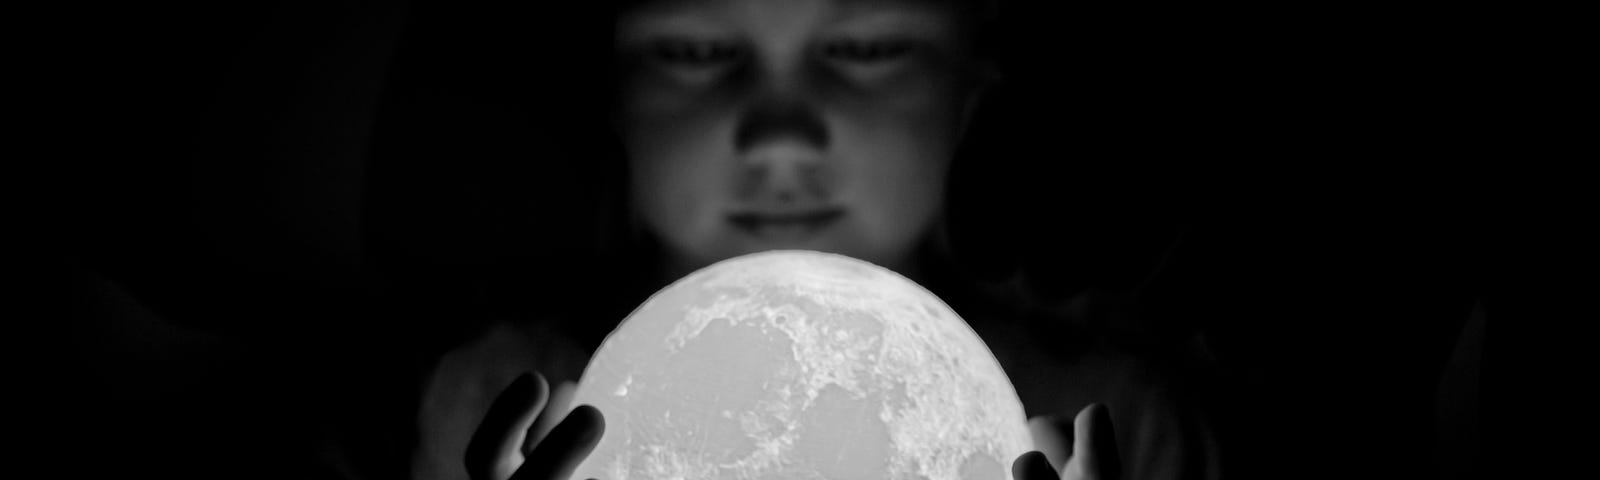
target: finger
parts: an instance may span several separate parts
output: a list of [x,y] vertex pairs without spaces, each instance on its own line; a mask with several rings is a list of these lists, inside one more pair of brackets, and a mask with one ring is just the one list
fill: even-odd
[[1112,419],[1108,408],[1100,404],[1094,404],[1095,412],[1093,418],[1091,432],[1088,443],[1093,447],[1094,453],[1089,458],[1097,462],[1096,468],[1099,474],[1099,480],[1118,480],[1122,478],[1122,468],[1121,459]]
[[1049,462],[1045,454],[1039,451],[1031,451],[1019,456],[1012,465],[1013,479],[1018,480],[1059,480],[1056,470]]
[[1061,471],[1071,454],[1073,441],[1073,427],[1054,415],[1034,417],[1028,421],[1028,427],[1034,443],[1034,448],[1043,453],[1049,464],[1056,471]]
[[567,480],[582,460],[587,457],[598,443],[604,431],[604,419],[598,409],[588,405],[580,405],[572,410],[562,422],[552,429],[548,436],[528,455],[527,460],[512,478],[516,480]]
[[538,373],[522,374],[496,398],[468,444],[465,459],[469,476],[475,480],[499,480],[508,478],[517,467],[518,454],[528,429],[539,412],[543,409],[548,393],[548,384]]
[[1089,406],[1079,412],[1074,421],[1075,437],[1080,440],[1075,442],[1068,470],[1073,470],[1072,474],[1066,475],[1070,478],[1075,476],[1084,480],[1116,480],[1121,478],[1121,464],[1109,411],[1104,405],[1096,403]]
[[552,388],[544,409],[538,416],[528,434],[527,439],[523,444],[523,450],[524,454],[531,452],[550,432],[567,411],[576,388],[576,382],[568,380],[559,383]]

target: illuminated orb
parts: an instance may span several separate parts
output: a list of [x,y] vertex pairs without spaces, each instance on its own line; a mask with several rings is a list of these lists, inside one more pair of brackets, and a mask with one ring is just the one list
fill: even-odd
[[969,326],[935,295],[894,272],[850,257],[807,251],[774,251],[733,258],[690,274],[652,296],[609,335],[589,364],[571,402],[596,406],[606,417],[607,428],[599,444],[573,477],[612,480],[734,479],[872,479],[981,480],[1010,478],[1009,465],[1031,447],[1024,411],[1012,385],[989,350]]

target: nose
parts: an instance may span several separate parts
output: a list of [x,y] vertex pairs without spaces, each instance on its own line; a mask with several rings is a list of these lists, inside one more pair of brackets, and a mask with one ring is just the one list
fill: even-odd
[[742,113],[735,134],[735,148],[743,154],[761,148],[764,144],[792,142],[820,151],[825,150],[829,142],[829,133],[820,115],[812,105],[800,98],[760,98]]
[[830,139],[825,124],[815,110],[800,102],[756,104],[743,113],[735,134],[735,141],[740,163],[739,196],[751,202],[773,206],[812,203],[824,200],[828,194],[827,166],[822,159]]
[[769,66],[755,77],[747,102],[740,111],[733,138],[734,146],[741,163],[740,197],[763,204],[780,204],[807,203],[823,200],[827,197],[829,188],[824,157],[830,143],[830,132],[800,69]]

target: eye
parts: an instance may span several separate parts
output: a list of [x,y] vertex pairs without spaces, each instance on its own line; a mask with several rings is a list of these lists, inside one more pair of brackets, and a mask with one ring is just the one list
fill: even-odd
[[919,50],[919,44],[913,41],[905,40],[866,40],[846,39],[827,42],[822,47],[822,54],[829,59],[846,62],[868,64],[894,61],[908,58]]
[[743,52],[739,45],[732,42],[713,40],[679,39],[663,39],[651,43],[647,52],[653,60],[669,65],[682,67],[701,68],[729,65],[743,58]]

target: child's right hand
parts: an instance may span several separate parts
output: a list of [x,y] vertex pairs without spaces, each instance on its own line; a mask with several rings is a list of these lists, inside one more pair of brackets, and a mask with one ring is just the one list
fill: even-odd
[[578,465],[596,446],[604,432],[604,419],[598,410],[588,405],[579,405],[542,439],[528,439],[528,434],[537,419],[546,412],[550,389],[545,379],[537,373],[521,375],[498,396],[474,434],[466,450],[465,459],[467,470],[472,480],[567,480]]
[[1022,454],[1013,464],[1013,475],[1016,480],[1119,480],[1121,476],[1121,464],[1109,413],[1104,405],[1092,404],[1079,411],[1070,427],[1057,424],[1055,419],[1048,417],[1036,417],[1030,420],[1029,427],[1039,450]]

